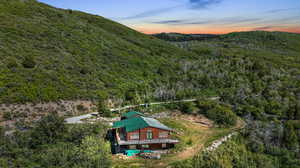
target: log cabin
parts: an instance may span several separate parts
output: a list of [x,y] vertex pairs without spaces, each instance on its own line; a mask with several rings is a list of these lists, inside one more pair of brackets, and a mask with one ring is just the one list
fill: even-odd
[[122,115],[121,120],[113,123],[113,130],[119,150],[119,151],[135,149],[146,150],[159,150],[172,148],[175,144],[179,142],[179,140],[171,139],[170,134],[173,130],[161,123],[157,120],[153,118],[146,117],[141,113],[132,111]]

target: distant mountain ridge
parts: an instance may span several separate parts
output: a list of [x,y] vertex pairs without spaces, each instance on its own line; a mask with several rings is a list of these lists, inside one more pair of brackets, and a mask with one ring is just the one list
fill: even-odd
[[214,34],[190,34],[174,33],[160,33],[156,34],[151,34],[155,37],[169,41],[173,41],[175,42],[184,41],[199,40],[206,40],[220,37],[220,35]]

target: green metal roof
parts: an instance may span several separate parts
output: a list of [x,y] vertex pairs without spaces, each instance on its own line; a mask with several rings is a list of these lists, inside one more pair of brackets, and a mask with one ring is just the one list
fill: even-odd
[[129,112],[128,112],[122,115],[122,117],[124,117],[129,118],[139,116],[143,116],[145,115],[141,113],[136,111],[131,111]]
[[140,129],[148,127],[152,127],[161,129],[165,130],[169,130],[171,131],[172,129],[164,125],[157,120],[152,118],[144,117],[143,117],[139,116],[141,117],[136,117],[123,120],[114,122],[113,124],[113,128],[120,128],[124,127],[126,131],[127,132],[131,132]]

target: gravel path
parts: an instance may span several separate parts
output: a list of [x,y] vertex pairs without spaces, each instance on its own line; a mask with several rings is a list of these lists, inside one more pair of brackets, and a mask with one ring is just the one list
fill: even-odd
[[94,113],[87,114],[79,116],[77,116],[65,119],[65,122],[69,124],[79,124],[84,122],[80,120],[83,120],[81,119],[91,118],[93,116],[98,114],[98,112],[94,112]]

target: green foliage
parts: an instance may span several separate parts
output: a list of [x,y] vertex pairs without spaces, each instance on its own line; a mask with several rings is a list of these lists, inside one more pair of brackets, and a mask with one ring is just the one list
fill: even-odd
[[[34,126],[33,130],[30,130],[22,132],[18,131],[9,136],[10,137],[1,136],[0,141],[0,167],[42,167],[47,168],[58,167],[65,168],[74,167],[83,168],[87,167],[104,168],[111,166],[111,162],[110,145],[104,140],[104,136],[107,130],[107,128],[102,125],[98,124],[91,125],[87,124],[77,125],[66,125],[60,121],[60,118],[54,115],[50,115],[45,117]],[[42,123],[44,123],[44,127]]]
[[196,110],[195,105],[193,102],[182,102],[184,103],[180,103],[179,106],[180,111],[184,113],[191,114]]
[[82,166],[83,167],[97,167],[101,168],[110,167],[110,162],[111,164],[110,157],[110,147],[109,143],[104,142],[104,140],[99,137],[94,137],[88,136],[84,138],[80,146],[79,153],[80,153],[79,157],[84,161],[80,163]]
[[11,112],[5,112],[3,113],[3,117],[5,120],[9,120],[13,119],[13,116]]
[[284,142],[287,148],[293,150],[297,149],[299,146],[298,139],[295,128],[294,127],[292,122],[286,122],[284,132]]
[[105,117],[111,117],[112,115],[111,111],[110,110],[107,106],[103,101],[99,101],[97,108],[98,106],[98,110],[99,114]]
[[300,163],[293,154],[293,153],[280,149],[279,150],[280,155],[277,156],[264,153],[255,153],[248,150],[247,144],[247,140],[241,137],[231,140],[220,146],[217,150],[210,152],[203,152],[196,156],[192,159],[186,161],[180,162],[175,162],[171,167],[178,168],[229,168],[233,167],[240,168],[244,167],[259,168],[263,167],[268,168],[280,167],[284,168],[295,167],[299,167]]
[[203,114],[207,117],[212,120],[217,124],[223,126],[231,126],[235,125],[237,121],[237,117],[235,113],[232,111],[231,107],[227,105],[221,104],[211,101],[203,101],[199,100],[197,103],[197,105],[200,111],[198,112]]
[[[0,103],[17,103],[79,99],[95,99],[101,102],[108,98],[120,98],[128,102],[136,103],[145,100],[160,100],[181,99],[201,96],[208,97],[211,90],[216,95],[221,96],[221,101],[232,105],[232,108],[222,104],[215,104],[211,102],[198,102],[197,106],[202,114],[206,115],[217,123],[223,125],[230,125],[234,123],[236,117],[232,111],[239,115],[273,124],[269,120],[280,121],[284,123],[286,119],[293,120],[300,120],[299,89],[300,64],[299,59],[300,47],[300,38],[298,34],[275,32],[248,32],[232,33],[220,36],[168,34],[156,35],[160,38],[178,42],[166,42],[137,32],[122,25],[100,17],[76,11],[56,9],[33,0],[5,0],[0,2],[0,40],[5,41],[0,49],[0,70]],[[62,164],[70,158],[76,158],[74,154],[79,148],[83,138],[95,132],[80,133],[76,131],[69,133],[57,117],[50,117],[43,122],[48,124],[37,123],[42,128],[35,128],[27,133],[16,133],[20,137],[10,145],[1,145],[0,167],[10,166],[17,167],[75,167],[75,165],[50,165],[55,161],[61,159],[57,164]],[[246,151],[244,144],[236,145],[238,150],[232,149],[225,152],[239,154],[240,158],[233,154],[224,159],[215,156],[211,157],[211,164],[216,167],[222,165],[226,167],[246,167],[252,165],[259,167],[270,167],[271,160],[283,167],[295,167],[299,165],[293,152],[299,145],[299,129],[293,124],[285,124],[284,135],[273,136],[272,148],[266,146],[265,138],[258,138],[257,143],[247,146],[252,152]],[[99,112],[107,117],[110,113],[104,105],[100,104],[98,108]],[[193,109],[192,104],[185,104],[182,110],[190,113]],[[265,151],[282,155],[281,157],[264,155]],[[34,152],[46,154],[44,157],[33,156]],[[33,147],[37,148],[46,145],[44,151],[37,151]],[[56,157],[52,155],[56,152],[61,152],[62,156]],[[209,160],[210,157],[204,156],[198,160]],[[280,147],[285,147],[290,150],[284,151]],[[281,132],[279,128],[271,132]],[[30,158],[24,158],[25,154],[29,154]],[[65,147],[71,150],[64,153]],[[61,148],[55,148],[56,144]]]
[[[57,9],[36,1],[27,1],[12,0],[0,2],[0,34],[1,40],[6,41],[0,49],[0,59],[5,61],[0,67],[1,76],[0,91],[0,103],[10,103],[50,101],[77,99],[101,99],[103,93],[107,95],[113,95],[117,98],[127,97],[129,102],[137,93],[139,97],[154,99],[163,99],[167,96],[171,86],[167,86],[163,95],[153,95],[157,89],[167,85],[170,79],[175,80],[179,79],[176,74],[179,60],[192,58],[193,54],[150,36],[139,33],[129,28],[101,17],[77,11]],[[161,76],[156,70],[169,68]],[[133,89],[133,94],[127,92]]]
[[36,125],[32,131],[32,146],[34,147],[38,145],[47,144],[51,144],[56,143],[59,139],[63,138],[63,136],[66,132],[66,127],[64,123],[64,118],[60,117],[55,113],[52,113],[41,119]]
[[7,64],[7,68],[11,69],[19,67],[18,66],[18,64],[16,59],[14,58],[8,58]]
[[217,105],[217,106],[207,111],[206,111],[205,115],[209,118],[216,122],[217,124],[227,126],[232,126],[236,124],[237,118],[236,116],[230,108],[225,106]]
[[30,56],[26,56],[28,57],[25,57],[24,61],[22,63],[23,67],[26,68],[34,68],[36,64],[35,60],[34,62],[34,57]]

